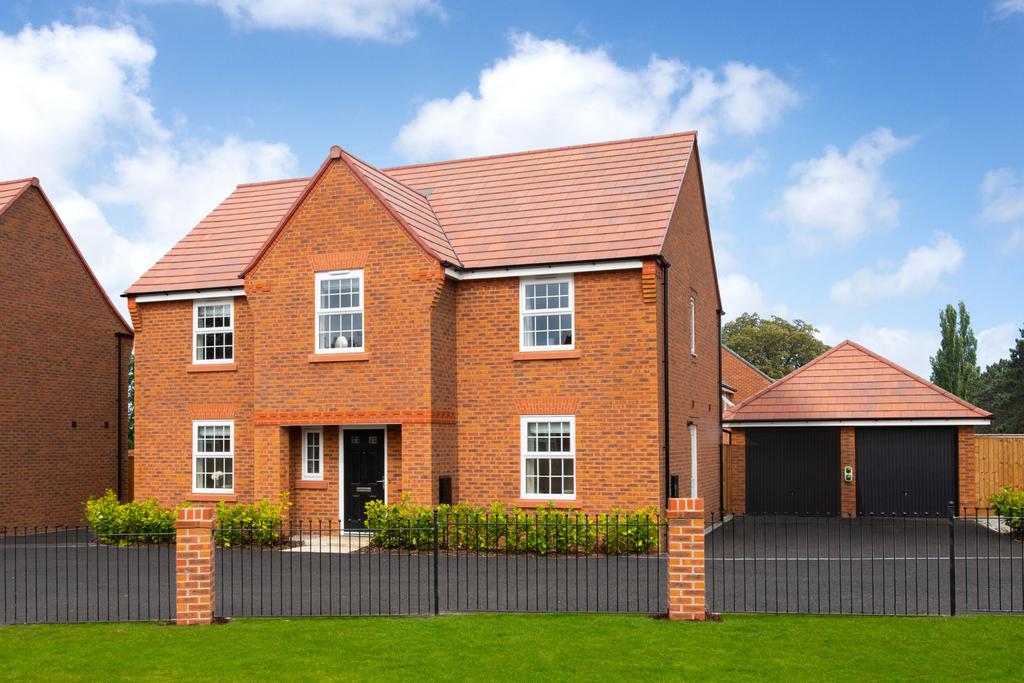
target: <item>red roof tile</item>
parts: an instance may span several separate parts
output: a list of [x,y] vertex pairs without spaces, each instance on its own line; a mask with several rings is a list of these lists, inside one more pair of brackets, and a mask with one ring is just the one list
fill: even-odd
[[[585,261],[658,255],[697,136],[690,132],[652,137],[432,163],[381,170],[335,147],[330,158],[342,158],[421,246],[438,260],[470,268]],[[304,178],[240,186],[128,290],[127,294],[239,286],[238,274],[251,267],[268,248],[315,179]]]
[[977,418],[989,418],[991,414],[961,399],[852,341],[844,341],[797,370],[758,392],[724,414],[724,422],[809,420]]
[[34,185],[38,186],[38,180],[34,178],[20,179],[0,182],[0,214],[2,214],[15,199],[30,186]]

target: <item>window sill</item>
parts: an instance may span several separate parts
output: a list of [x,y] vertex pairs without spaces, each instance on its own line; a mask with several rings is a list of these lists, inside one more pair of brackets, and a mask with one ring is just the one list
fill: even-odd
[[581,358],[582,354],[581,350],[574,349],[568,350],[542,351],[523,351],[513,353],[512,357],[513,361],[551,360],[562,359],[576,359]]
[[185,368],[188,373],[226,372],[230,372],[237,371],[238,368],[236,363],[220,363],[216,364],[191,364]]
[[236,493],[192,493],[186,496],[186,500],[190,502],[236,502],[238,498]]
[[308,362],[313,363],[346,362],[363,361],[369,361],[371,353],[367,352],[352,352],[348,353],[312,354],[308,355]]
[[299,480],[294,483],[294,489],[315,490],[326,490],[328,487],[328,482],[323,480]]
[[558,509],[565,509],[577,507],[577,501],[565,499],[537,499],[533,498],[525,499],[521,498],[514,501],[514,505],[519,508],[528,509],[538,508],[552,506]]

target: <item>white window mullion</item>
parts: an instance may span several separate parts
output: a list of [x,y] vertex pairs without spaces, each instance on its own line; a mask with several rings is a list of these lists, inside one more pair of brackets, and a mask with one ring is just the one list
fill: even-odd
[[567,277],[547,278],[523,278],[520,282],[520,351],[571,350],[575,348],[574,319],[574,281],[571,275]]
[[696,306],[695,297],[691,296],[689,299],[690,311],[690,351],[693,356],[697,356],[696,345],[695,323],[696,319],[695,310]]
[[556,499],[573,500],[576,496],[576,481],[577,477],[575,457],[576,436],[575,431],[575,416],[521,416],[521,497],[529,499]]
[[193,493],[233,493],[233,449],[234,437],[233,433],[234,421],[193,420]]
[[233,299],[211,300],[194,300],[193,311],[193,364],[221,364],[233,362],[233,324],[234,320]]
[[315,353],[334,353],[359,352],[364,350],[364,291],[362,270],[315,273],[315,343],[314,347]]
[[323,428],[315,428],[304,428],[302,432],[302,480],[319,481],[323,480]]

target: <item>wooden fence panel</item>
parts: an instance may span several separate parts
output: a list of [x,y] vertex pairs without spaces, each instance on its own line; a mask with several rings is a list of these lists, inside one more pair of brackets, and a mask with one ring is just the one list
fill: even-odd
[[1024,488],[1024,435],[980,435],[976,436],[977,464],[977,478],[978,506],[987,507],[989,496],[999,491],[1001,487],[1007,485],[1017,488]]

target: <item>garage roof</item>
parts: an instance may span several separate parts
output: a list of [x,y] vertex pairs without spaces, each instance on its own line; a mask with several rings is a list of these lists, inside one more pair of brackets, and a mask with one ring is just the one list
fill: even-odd
[[725,413],[722,419],[728,423],[809,421],[959,419],[984,420],[991,417],[990,413],[963,400],[860,345],[848,340],[830,349],[812,361],[755,394]]

